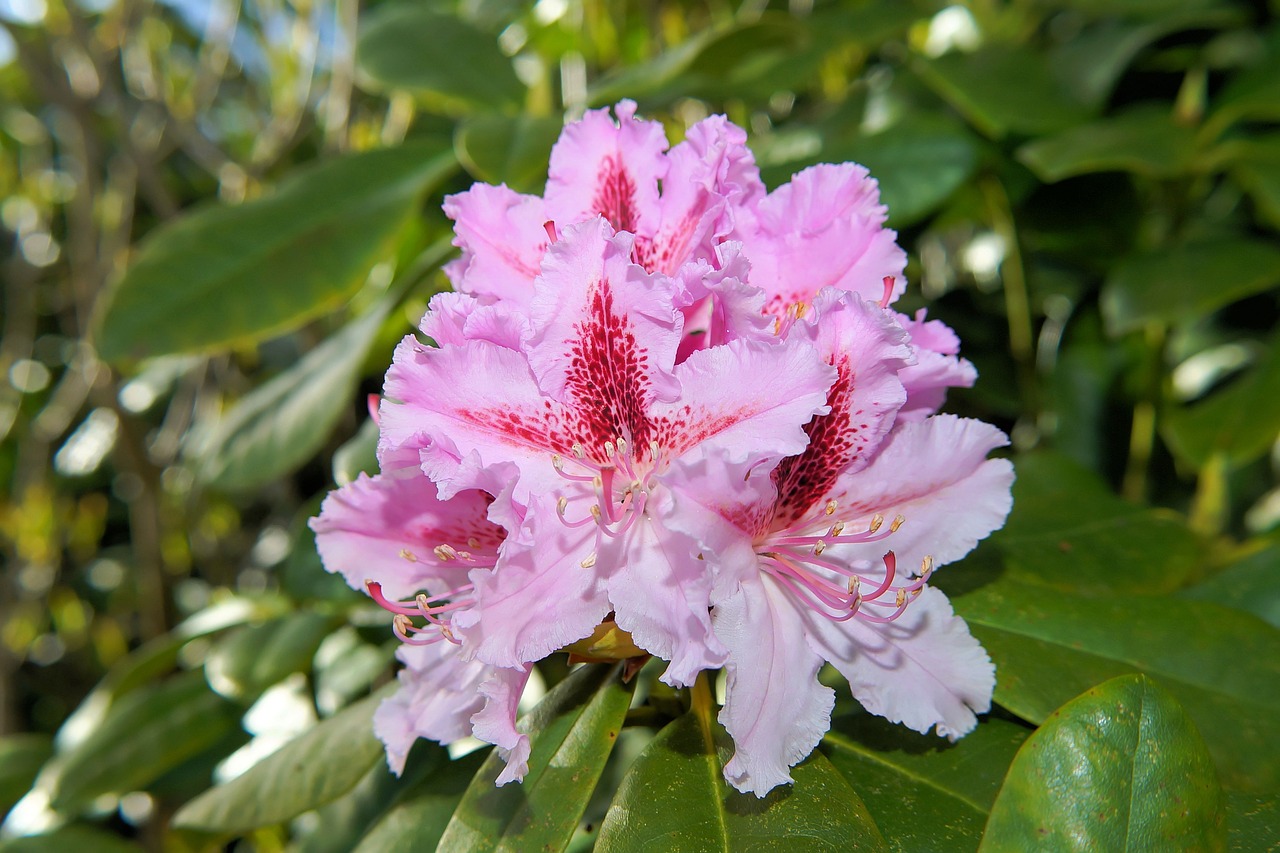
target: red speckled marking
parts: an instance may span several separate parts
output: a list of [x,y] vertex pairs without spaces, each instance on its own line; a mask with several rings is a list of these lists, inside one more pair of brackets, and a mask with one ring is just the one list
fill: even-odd
[[626,231],[634,233],[636,225],[635,204],[636,187],[634,182],[619,158],[610,155],[602,161],[597,180],[597,189],[593,204],[594,209],[611,223],[616,231]]
[[464,414],[473,423],[508,436],[513,442],[568,455],[575,442],[582,444],[589,457],[605,463],[603,444],[626,436],[639,456],[646,457],[655,429],[646,412],[651,386],[647,352],[641,347],[626,317],[616,311],[609,283],[601,281],[590,288],[586,316],[573,326],[573,336],[563,344],[570,354],[566,380],[566,406],[544,398],[541,410],[485,409]]
[[860,421],[863,410],[851,411],[852,399],[856,378],[848,358],[844,356],[836,366],[839,375],[828,393],[829,414],[816,417],[804,427],[810,443],[802,454],[784,459],[772,474],[779,493],[774,515],[774,528],[785,528],[803,516],[814,503],[826,497],[841,471],[864,452],[869,441],[865,434],[868,424]]
[[575,338],[564,342],[571,354],[565,387],[572,400],[570,432],[592,453],[597,453],[605,441],[625,436],[639,452],[644,453],[654,435],[654,428],[645,411],[651,387],[647,353],[639,344],[626,318],[615,312],[612,293],[607,282],[600,281],[591,289],[586,319],[574,325]]

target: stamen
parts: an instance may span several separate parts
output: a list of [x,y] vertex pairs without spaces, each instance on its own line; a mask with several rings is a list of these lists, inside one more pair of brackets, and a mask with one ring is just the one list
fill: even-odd
[[442,561],[447,561],[459,558],[459,553],[451,546],[446,544],[436,545],[433,550],[436,556]]
[[813,552],[815,556],[822,554],[826,547],[826,543],[821,539],[816,542],[813,548]]
[[884,288],[882,298],[879,304],[882,309],[887,309],[892,301],[892,295],[895,283],[895,276],[884,276],[882,283]]
[[904,515],[896,515],[890,526],[890,532],[892,533],[897,531],[905,521]]
[[580,561],[580,566],[585,569],[589,569],[595,566],[597,561],[597,556],[596,552],[592,552],[588,557]]
[[409,562],[413,563],[418,561],[417,555],[407,549],[401,549],[399,556]]
[[837,501],[833,500],[829,500],[826,504],[824,511],[827,516],[830,516],[834,514],[837,508]]
[[870,523],[868,532],[874,533],[878,531],[882,525],[884,520],[883,516],[877,513],[873,517]]

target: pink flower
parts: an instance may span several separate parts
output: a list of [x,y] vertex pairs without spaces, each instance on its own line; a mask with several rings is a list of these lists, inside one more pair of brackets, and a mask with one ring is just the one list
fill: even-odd
[[1011,464],[985,458],[1006,439],[989,425],[938,414],[947,388],[972,384],[976,374],[945,324],[892,312],[905,262],[871,178],[855,165],[813,167],[766,195],[741,131],[719,116],[700,123],[670,152],[660,124],[635,120],[633,103],[568,126],[553,154],[545,198],[479,185],[446,201],[463,255],[447,269],[459,292],[435,296],[420,327],[435,347],[408,336],[396,350],[379,412],[381,476],[358,480],[330,495],[313,525],[324,562],[391,612],[402,647],[401,691],[382,705],[374,722],[397,772],[416,736],[447,742],[469,733],[497,745],[508,764],[498,784],[523,777],[530,743],[515,727],[516,707],[533,664],[613,623],[644,651],[668,662],[662,680],[683,687],[704,671],[725,667],[729,687],[721,719],[737,745],[724,774],[736,788],[764,796],[809,752],[827,729],[834,694],[815,679],[824,660],[837,666],[867,709],[920,731],[958,738],[988,709],[994,682],[992,664],[941,593],[926,586],[933,569],[962,557],[1003,521],[1010,507]]

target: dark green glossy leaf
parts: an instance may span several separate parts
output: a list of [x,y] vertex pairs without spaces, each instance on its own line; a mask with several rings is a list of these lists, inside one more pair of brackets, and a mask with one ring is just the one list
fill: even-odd
[[588,103],[594,107],[610,106],[624,98],[641,98],[659,91],[668,86],[680,86],[682,76],[688,69],[701,51],[720,31],[707,29],[693,35],[685,41],[647,61],[624,66],[615,71],[605,75],[588,88]]
[[1193,4],[1176,0],[1167,4],[1169,8],[1151,20],[1140,21],[1114,16],[1112,8],[1101,21],[1051,50],[1051,63],[1055,74],[1080,101],[1094,108],[1103,106],[1123,73],[1144,48],[1167,35],[1187,29],[1231,26],[1240,22],[1243,17],[1237,9],[1203,3],[1199,9]]
[[469,117],[459,124],[455,137],[455,152],[466,169],[478,180],[494,184],[504,183],[519,192],[541,193],[546,180],[551,150],[564,125],[559,117],[538,117],[522,114],[515,117],[496,115],[480,115]]
[[66,853],[70,851],[82,851],[96,853],[142,853],[144,848],[113,833],[85,825],[69,825],[41,835],[14,838],[0,842],[0,853]]
[[53,754],[52,738],[41,734],[15,734],[0,737],[0,819],[31,788],[42,766]]
[[1231,168],[1232,177],[1251,197],[1255,207],[1257,218],[1274,230],[1280,231],[1280,158],[1273,162],[1263,160],[1239,162]]
[[489,753],[481,750],[454,761],[448,761],[446,756],[431,774],[406,792],[372,827],[355,849],[359,853],[413,853],[417,851],[435,849],[470,783]]
[[449,761],[447,750],[435,742],[420,739],[411,747],[402,775],[394,775],[385,762],[377,762],[351,790],[316,811],[316,820],[297,840],[293,853],[351,853],[374,825],[402,800],[412,794],[421,783],[448,769]]
[[1273,56],[1270,60],[1233,78],[1214,101],[1214,108],[1207,118],[1204,132],[1208,135],[1216,135],[1231,125],[1242,120],[1280,120],[1280,56]]
[[199,478],[210,486],[227,491],[248,491],[292,473],[321,449],[342,415],[351,408],[362,362],[390,305],[385,302],[351,323],[306,354],[301,360],[236,402],[218,422],[210,434],[193,452],[200,459]]
[[1254,795],[1228,791],[1226,797],[1227,849],[1236,853],[1277,853],[1280,849],[1280,794]]
[[666,726],[637,759],[622,784],[606,816],[595,848],[602,853],[627,853],[663,849],[680,850],[757,851],[781,849],[799,851],[885,850],[885,843],[860,798],[819,750],[792,769],[794,785],[777,787],[762,799],[730,789],[723,777],[722,765],[732,752],[732,743],[722,728],[708,717],[706,726],[692,711]]
[[1261,360],[1229,385],[1190,405],[1167,410],[1163,421],[1164,435],[1171,448],[1182,458],[1202,468],[1215,455],[1221,455],[1232,467],[1247,464],[1269,452],[1280,433],[1280,335],[1270,341]]
[[439,851],[457,851],[562,849],[569,841],[588,802],[618,734],[631,699],[633,685],[623,685],[619,678],[620,668],[588,664],[555,687],[519,725],[531,736],[531,753],[524,781],[497,788],[494,783],[506,762],[494,751],[473,779],[440,840]]
[[930,61],[920,60],[913,66],[924,81],[987,136],[997,139],[1011,133],[1033,135],[1058,131],[1086,120],[1092,112],[1054,78],[1046,56],[1026,48],[988,47],[973,53],[951,53]]
[[1014,755],[1029,733],[1024,727],[1001,719],[985,719],[976,729],[954,744],[932,735],[921,735],[864,712],[837,717],[823,741],[823,752],[860,795],[891,849],[909,853],[925,849],[949,850],[976,849],[991,806]]
[[918,221],[944,203],[973,173],[977,165],[977,149],[971,134],[952,123],[912,117],[874,135],[857,137],[846,142],[836,140],[822,151],[824,158],[834,162],[849,160],[865,165],[879,182],[882,202],[888,207],[890,226],[903,227]]
[[1115,268],[1105,283],[1101,298],[1101,304],[1110,334],[1119,334],[1139,328],[1150,321],[1170,323],[1197,318],[1245,297],[1261,292],[1280,282],[1280,248],[1269,242],[1239,238],[1228,238],[1179,246],[1157,252],[1131,257]]
[[1030,842],[1042,849],[1076,851],[1223,850],[1225,839],[1222,791],[1204,741],[1177,701],[1156,683],[1140,674],[1116,678],[1093,688],[1053,713],[1020,750],[994,804],[980,850],[985,851],[1026,851]]
[[241,710],[208,689],[201,671],[180,674],[164,682],[130,692],[111,705],[100,725],[73,749],[58,756],[55,779],[51,781],[51,803],[55,810],[73,812],[83,808],[101,794],[137,791],[215,743],[237,725]]
[[1199,541],[1178,515],[1167,510],[1137,505],[1116,497],[1094,473],[1060,455],[1043,452],[1020,457],[1016,461],[1017,478],[1014,488],[1014,507],[1005,527],[991,538],[1006,557],[1011,573],[1020,579],[1074,592],[1100,594],[1111,592],[1154,594],[1179,589],[1200,563]]
[[174,827],[202,832],[233,835],[259,827],[280,823],[331,801],[353,788],[383,755],[383,746],[372,733],[372,716],[385,691],[369,697],[315,726],[231,781],[213,788],[188,803],[173,818]]
[[118,286],[96,337],[100,356],[111,361],[170,353],[203,351],[250,343],[279,333],[340,304],[360,286],[372,265],[389,252],[399,231],[416,209],[421,195],[456,168],[453,156],[430,146],[410,145],[334,159],[300,170],[265,197],[240,204],[207,206],[153,232]]
[[376,449],[380,434],[377,422],[370,418],[362,423],[357,433],[345,442],[333,454],[333,475],[335,483],[340,486],[353,481],[362,473],[373,475],[378,473],[379,469],[376,453]]
[[1253,551],[1203,582],[1184,590],[1179,594],[1184,598],[1214,602],[1251,613],[1280,629],[1280,542],[1273,541],[1269,543],[1253,540]]
[[[1280,712],[1280,632],[1250,615],[1211,603],[1167,598],[1127,596],[1087,597],[1039,587],[1006,578],[995,580],[959,596],[946,577],[939,576],[944,586],[951,586],[954,605],[997,665],[996,701],[1025,719],[1039,724],[1068,699],[1109,678],[1139,672],[1153,676],[1177,698],[1201,730],[1226,784],[1255,792],[1280,788],[1280,766],[1273,758],[1280,753],[1280,728],[1271,723]],[[948,570],[956,581],[974,582],[977,571],[964,578],[956,570]]]
[[1095,172],[1129,171],[1151,178],[1173,178],[1188,170],[1196,150],[1195,134],[1192,128],[1175,123],[1168,105],[1135,108],[1104,121],[1073,127],[1061,133],[1026,144],[1017,151],[1018,158],[1046,182],[1054,182],[1073,176]]
[[294,673],[308,670],[317,648],[334,627],[333,619],[326,615],[310,612],[298,612],[268,622],[242,628],[222,640],[206,657],[205,672],[210,686],[223,696],[244,702],[251,701],[264,690]]
[[525,91],[514,71],[510,59],[501,51],[495,37],[452,15],[415,3],[391,3],[382,5],[364,16],[357,46],[357,63],[360,70],[380,87],[405,89],[442,99],[445,104],[463,112],[469,105],[493,108],[514,108],[522,103]]

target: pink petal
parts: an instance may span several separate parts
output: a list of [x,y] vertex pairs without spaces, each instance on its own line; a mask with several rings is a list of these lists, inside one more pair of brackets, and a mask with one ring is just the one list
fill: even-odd
[[465,492],[446,502],[438,499],[436,486],[414,468],[404,475],[365,475],[326,496],[320,515],[310,520],[322,560],[329,571],[340,572],[352,587],[364,591],[366,579],[380,583],[387,597],[405,599],[423,590],[454,588],[465,581],[457,563],[439,560],[433,549],[446,544],[468,550],[468,541],[475,540],[481,549],[497,551],[505,532],[485,518],[490,498],[478,492]]
[[437,346],[461,345],[469,341],[486,341],[505,348],[518,350],[529,332],[527,316],[512,309],[509,301],[488,306],[466,294],[447,292],[434,295],[429,304],[429,309],[420,322],[420,330],[433,340]]
[[672,399],[679,391],[670,373],[679,339],[681,319],[673,304],[673,283],[664,277],[650,276],[629,261],[631,237],[614,233],[605,221],[597,217],[563,231],[563,238],[548,251],[532,308],[532,332],[528,347],[530,365],[544,393],[566,403],[576,416],[574,432],[591,451],[622,435],[642,448],[654,437],[646,412],[656,399]]
[[729,461],[776,459],[801,452],[808,442],[803,427],[817,413],[825,411],[826,394],[836,374],[811,345],[799,340],[774,343],[736,340],[724,345],[694,352],[674,370],[683,392],[679,400],[653,406],[659,444],[675,457],[699,446],[723,449]]
[[527,771],[527,764],[530,751],[530,741],[527,735],[518,732],[515,725],[519,702],[533,666],[529,664],[517,669],[490,668],[488,677],[480,684],[479,690],[486,700],[483,708],[471,717],[474,737],[497,746],[499,754],[508,764],[495,781],[498,786],[523,779]]
[[467,191],[447,197],[444,204],[444,211],[455,223],[454,245],[462,249],[462,256],[446,266],[446,271],[458,291],[490,300],[502,299],[524,308],[532,296],[532,285],[548,241],[544,225],[548,218],[541,198],[516,193],[505,186],[493,186],[477,183]]
[[825,501],[838,477],[865,468],[878,449],[907,395],[897,375],[911,355],[904,332],[884,311],[854,295],[828,289],[814,302],[814,320],[793,326],[789,336],[813,338],[821,356],[836,368],[837,376],[826,397],[830,412],[816,417],[804,427],[809,443],[802,453],[783,460],[774,474],[779,492],[776,526],[783,527],[804,515],[816,503]]
[[988,712],[995,683],[995,667],[961,618],[957,617],[943,592],[927,586],[895,622],[873,625],[856,619],[836,624],[814,614],[808,620],[813,638],[824,654],[849,681],[853,695],[869,711],[924,734],[936,725],[938,734],[953,741],[972,730],[976,723],[975,713]]
[[764,575],[743,583],[739,594],[717,605],[714,614],[715,631],[728,648],[726,702],[718,718],[734,739],[735,753],[724,769],[725,777],[736,789],[763,797],[775,786],[792,781],[789,769],[808,755],[828,730],[835,693],[816,680],[823,661],[807,644],[803,622],[790,599]]
[[493,572],[472,572],[477,594],[475,606],[454,616],[453,627],[473,656],[497,666],[515,667],[541,659],[567,645],[588,636],[612,609],[604,588],[603,566],[590,559],[596,551],[597,528],[593,523],[573,530],[563,525],[556,512],[554,496],[541,496],[532,501],[523,530],[508,539],[497,567]]
[[765,198],[753,211],[753,221],[745,222],[737,232],[752,263],[752,283],[765,289],[771,297],[771,310],[778,311],[792,303],[810,301],[821,288],[831,286],[855,292],[871,301],[879,301],[884,294],[883,277],[895,277],[894,299],[904,290],[905,252],[895,243],[896,233],[883,227],[887,209],[879,203],[878,186],[863,167],[850,163],[837,165],[823,164],[806,169]]
[[635,120],[635,102],[622,101],[615,108],[617,123],[610,117],[607,109],[588,111],[581,120],[566,127],[551,154],[549,177],[545,194],[547,215],[561,228],[597,215],[603,216],[616,230],[649,236],[655,233],[659,223],[658,182],[665,176],[667,140],[661,123]]
[[861,471],[840,479],[832,493],[839,503],[838,518],[865,520],[877,512],[889,520],[900,514],[905,520],[901,528],[886,539],[872,544],[847,546],[850,557],[878,561],[886,549],[896,552],[898,566],[913,572],[927,555],[939,566],[962,558],[982,539],[1002,525],[1011,507],[1010,489],[1015,475],[1010,461],[1002,459],[986,460],[989,451],[1008,444],[1003,432],[984,422],[940,414],[919,423],[904,423],[895,428],[874,461]]
[[925,321],[925,309],[920,309],[914,318],[894,313],[897,319],[909,335],[918,362],[899,371],[899,377],[907,391],[907,399],[899,413],[899,420],[919,421],[937,412],[945,401],[947,388],[956,387],[971,387],[977,379],[977,371],[969,361],[957,357],[960,343],[956,333],[940,321]]
[[400,645],[396,655],[405,665],[398,675],[400,686],[396,693],[381,702],[373,717],[374,732],[386,747],[388,765],[398,775],[402,772],[408,752],[418,738],[427,738],[445,745],[471,734],[470,718],[483,707],[484,700],[479,691],[480,685],[492,672],[491,668],[479,662],[465,662],[458,656],[458,647],[447,642],[424,646]]
[[669,496],[659,495],[647,505],[644,516],[619,539],[601,543],[601,558],[616,566],[607,585],[617,624],[630,633],[638,646],[670,663],[661,678],[666,683],[677,687],[690,685],[699,671],[720,667],[727,651],[712,632],[709,613],[712,579],[709,564],[700,558],[697,542],[667,525],[666,520],[675,515]]

